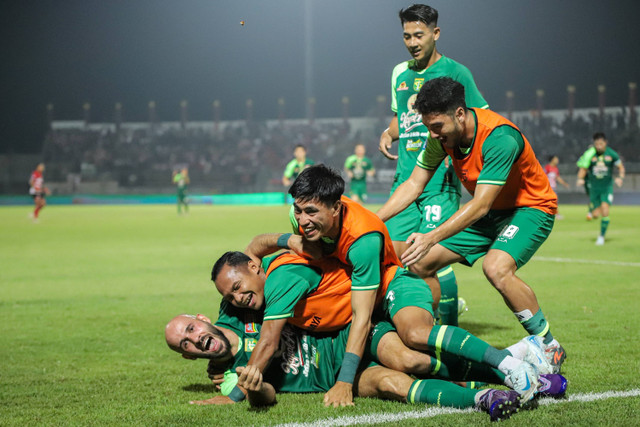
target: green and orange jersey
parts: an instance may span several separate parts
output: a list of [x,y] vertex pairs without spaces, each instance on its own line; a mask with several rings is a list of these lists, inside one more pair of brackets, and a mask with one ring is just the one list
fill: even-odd
[[[465,101],[469,107],[488,108],[488,104],[479,91],[471,73],[465,66],[447,57],[443,56],[428,68],[420,70],[416,69],[414,60],[406,61],[397,65],[394,69],[392,75],[392,96],[391,109],[397,116],[399,130],[398,155],[394,188],[408,179],[416,164],[416,160],[428,138],[429,132],[422,122],[421,116],[414,108],[414,103],[421,88],[425,81],[440,77],[449,77],[461,83],[465,88]],[[424,190],[425,194],[438,194],[444,191],[459,192],[459,183],[455,179],[453,183],[444,181],[446,168],[443,166],[441,171]]]
[[450,154],[455,171],[463,185],[472,196],[478,184],[498,185],[503,187],[491,207],[492,210],[506,210],[521,207],[531,207],[553,215],[557,212],[557,198],[551,187],[542,167],[538,161],[529,142],[515,125],[497,113],[485,109],[469,108],[475,120],[475,134],[471,146],[464,152],[457,148],[452,150],[445,147],[438,140],[431,138],[418,159],[417,166],[434,171],[446,156]]
[[385,224],[372,212],[361,205],[342,195],[341,200],[342,204],[340,233],[335,241],[324,238],[325,255],[335,258],[352,267],[352,290],[368,290],[377,289],[383,278],[389,275],[394,275],[398,267],[402,265],[394,250],[392,242]]
[[[264,288],[265,307],[264,320],[287,319],[288,323],[309,331],[323,332],[339,330],[349,324],[352,318],[351,295],[352,288],[350,274],[352,269],[335,258],[325,258],[318,260],[309,260],[288,251],[274,256],[264,258],[263,263],[267,277]],[[376,306],[382,303],[390,278],[377,289]]]

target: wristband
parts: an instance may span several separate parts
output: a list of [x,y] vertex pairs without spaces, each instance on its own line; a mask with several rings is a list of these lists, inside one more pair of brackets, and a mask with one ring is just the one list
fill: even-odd
[[292,233],[285,233],[280,236],[277,240],[277,246],[280,248],[289,249],[288,242],[289,238],[291,237]]
[[340,372],[338,376],[337,381],[353,384],[355,377],[360,361],[360,357],[350,352],[346,352],[344,356]]
[[245,396],[241,389],[236,385],[229,395],[228,396],[229,398],[235,402],[239,402],[245,399]]

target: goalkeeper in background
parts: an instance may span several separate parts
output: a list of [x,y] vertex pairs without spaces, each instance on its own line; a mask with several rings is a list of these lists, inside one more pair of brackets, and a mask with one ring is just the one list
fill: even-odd
[[365,156],[366,152],[366,147],[362,144],[357,144],[354,150],[354,154],[347,157],[344,166],[345,171],[350,180],[350,197],[355,201],[362,204],[367,201],[367,176],[371,177],[375,175],[375,169],[371,160]]
[[177,187],[177,211],[179,215],[183,212],[181,210],[184,205],[184,212],[188,214],[188,206],[187,202],[186,193],[187,187],[190,182],[188,173],[188,169],[186,167],[182,169],[174,171],[172,177],[173,182]]

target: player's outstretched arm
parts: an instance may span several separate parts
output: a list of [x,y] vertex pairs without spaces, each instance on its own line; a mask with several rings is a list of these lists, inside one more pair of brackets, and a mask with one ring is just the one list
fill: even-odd
[[264,233],[266,234],[261,234],[254,237],[245,250],[244,253],[255,261],[260,263],[263,257],[276,252],[283,247],[278,245],[279,239],[284,234],[280,233]]
[[253,351],[249,360],[248,365],[252,365],[257,367],[262,373],[266,369],[277,349],[279,345],[281,333],[287,320],[288,319],[284,318],[283,319],[269,320],[264,321],[260,333],[260,338]]
[[393,142],[399,139],[399,130],[398,126],[397,115],[395,115],[390,122],[388,128],[383,131],[380,137],[379,144],[379,151],[386,157],[391,160],[397,160],[398,156],[390,153],[389,151],[391,148]]
[[377,290],[373,290],[368,290],[352,291],[351,298],[353,315],[346,347],[345,355],[339,375],[335,385],[324,395],[324,402],[325,406],[353,406],[353,384],[359,363],[363,355],[367,339],[371,326],[371,317],[373,310]]
[[399,213],[417,199],[433,176],[435,171],[429,170],[416,166],[408,179],[395,190],[387,202],[378,210],[377,215],[382,221],[386,221]]

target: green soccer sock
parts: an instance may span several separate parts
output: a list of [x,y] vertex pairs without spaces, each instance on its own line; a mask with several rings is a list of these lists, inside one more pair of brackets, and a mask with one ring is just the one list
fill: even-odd
[[441,355],[441,360],[436,359],[436,365],[432,360],[432,366],[437,366],[441,369],[433,369],[431,374],[441,379],[457,381],[466,381],[469,388],[469,383],[475,383],[476,387],[471,386],[470,388],[479,388],[479,384],[483,385],[487,383],[496,384],[504,384],[505,374],[496,369],[491,367],[484,363],[471,362],[460,357],[446,353]]
[[436,358],[440,360],[440,354],[443,352],[461,357],[467,360],[480,363],[486,363],[495,368],[510,354],[508,351],[494,348],[484,341],[476,337],[467,331],[458,327],[445,325],[437,325],[433,327],[428,339],[428,344],[431,349],[435,351]]
[[515,314],[527,332],[532,335],[537,335],[544,338],[544,343],[547,344],[553,340],[553,336],[551,333],[549,324],[540,308],[535,315],[531,316],[531,312],[527,310],[522,311]]
[[407,402],[412,403],[427,403],[442,406],[461,408],[473,407],[475,404],[475,395],[482,391],[465,388],[443,380],[432,379],[430,380],[417,380],[412,383],[407,396]]
[[600,227],[601,228],[600,233],[601,236],[605,236],[605,234],[609,225],[610,221],[609,217],[608,216],[606,217],[602,217]]
[[458,326],[458,286],[455,274],[452,267],[448,266],[438,272],[437,276],[440,284],[441,296],[439,304],[440,324],[454,326]]

